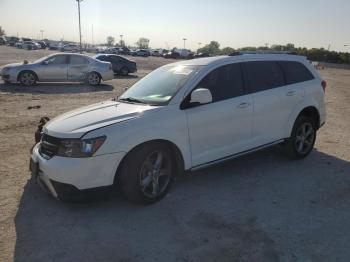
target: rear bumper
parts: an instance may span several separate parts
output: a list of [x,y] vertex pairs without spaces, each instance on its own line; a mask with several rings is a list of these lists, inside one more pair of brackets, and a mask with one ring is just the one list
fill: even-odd
[[93,195],[97,196],[113,186],[117,168],[125,153],[117,153],[87,158],[67,158],[54,156],[52,159],[44,159],[39,153],[39,147],[40,143],[39,143],[33,147],[31,158],[31,170],[33,178],[35,178],[40,186],[54,197],[63,200],[78,200],[89,197]]
[[114,79],[114,74],[113,70],[109,70],[108,72],[103,72],[105,73],[101,74],[102,80],[105,81]]

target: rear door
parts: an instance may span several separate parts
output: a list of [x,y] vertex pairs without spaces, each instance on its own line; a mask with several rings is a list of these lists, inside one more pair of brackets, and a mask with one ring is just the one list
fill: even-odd
[[123,62],[121,58],[117,56],[110,56],[109,59],[110,57],[110,61],[112,64],[113,70],[114,72],[118,72],[122,67],[123,66]]
[[[246,92],[252,94],[253,104],[254,102],[253,139],[254,143],[258,146],[264,145],[284,138],[285,130],[288,119],[291,112],[291,104],[293,103],[290,98],[290,90],[286,89],[285,77],[281,67],[277,61],[251,61],[242,64]],[[301,95],[296,89],[295,91],[295,97]]]
[[82,56],[74,55],[70,55],[70,57],[68,67],[68,80],[72,80],[72,81],[76,80],[80,80],[85,79],[87,75],[89,72],[89,60],[86,58]]
[[[277,61],[283,70],[286,82],[286,86],[284,87],[285,99],[285,109],[291,114],[300,103],[304,100],[305,94],[305,88],[310,85],[310,81],[315,79],[311,72],[300,62],[296,61]],[[287,120],[286,123],[287,126]]]
[[66,81],[67,79],[68,59],[68,55],[56,55],[50,57],[41,64],[39,69],[38,70],[38,76],[41,82],[42,81]]
[[251,95],[245,95],[243,89],[243,83],[240,64],[232,64],[219,67],[212,71],[203,78],[194,90],[200,88],[205,88],[211,91],[213,99],[212,103],[207,104],[185,109],[187,117],[192,158],[192,163],[194,167],[202,164],[221,159],[240,152],[249,149],[252,129],[252,120],[253,108]]

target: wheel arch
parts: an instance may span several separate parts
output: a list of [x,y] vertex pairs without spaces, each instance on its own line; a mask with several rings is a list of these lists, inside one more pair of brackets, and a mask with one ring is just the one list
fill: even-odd
[[317,131],[320,127],[320,113],[316,105],[306,105],[304,106],[303,106],[294,111],[294,112],[289,119],[286,131],[285,138],[287,138],[291,136],[293,128],[295,122],[298,117],[303,115],[311,118],[315,120],[314,121],[315,128]]
[[121,170],[125,164],[128,157],[134,150],[136,150],[141,147],[153,143],[160,143],[165,145],[171,149],[172,155],[174,158],[176,162],[176,175],[179,175],[183,173],[185,169],[185,165],[183,156],[181,151],[177,145],[172,142],[168,140],[162,139],[153,139],[155,140],[151,140],[143,142],[135,146],[126,153],[123,157],[118,167],[114,176],[114,184],[118,184],[119,180],[119,175],[121,171]]
[[96,73],[100,78],[102,81],[102,76],[98,71],[94,70],[90,71],[87,75],[87,76],[92,73]]
[[316,130],[319,129],[320,125],[320,114],[316,107],[312,106],[307,106],[309,107],[306,107],[298,114],[297,119],[300,116],[305,116],[311,118],[314,122],[314,126]]
[[22,73],[23,74],[25,72],[29,72],[34,74],[36,78],[36,81],[40,81],[39,80],[37,73],[35,71],[28,69],[24,69],[20,71],[19,71],[17,75],[17,81],[20,81],[20,77]]

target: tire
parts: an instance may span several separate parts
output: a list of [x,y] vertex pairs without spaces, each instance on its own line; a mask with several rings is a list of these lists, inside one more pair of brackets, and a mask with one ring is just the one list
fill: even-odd
[[129,73],[129,69],[126,67],[122,67],[120,71],[120,74],[123,76],[127,76]]
[[314,121],[311,118],[303,116],[299,116],[296,120],[293,127],[292,133],[290,138],[288,138],[285,144],[285,148],[286,152],[291,158],[296,159],[302,159],[306,157],[312,150],[314,146],[316,139],[316,130]]
[[37,78],[35,74],[33,72],[29,71],[25,71],[20,74],[19,79],[20,83],[26,86],[31,86],[35,84],[37,80]]
[[145,204],[151,204],[161,199],[166,195],[170,188],[176,168],[175,161],[171,151],[168,147],[161,143],[154,142],[156,143],[149,143],[142,146],[131,151],[122,165],[120,176],[121,188],[127,199],[134,203]]
[[101,81],[101,78],[99,74],[95,72],[92,72],[88,74],[87,81],[88,84],[94,86],[99,85]]

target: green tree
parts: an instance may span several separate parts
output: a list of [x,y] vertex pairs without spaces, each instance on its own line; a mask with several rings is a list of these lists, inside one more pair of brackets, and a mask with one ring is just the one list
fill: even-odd
[[0,36],[6,35],[5,34],[5,33],[4,29],[0,26]]
[[111,36],[108,36],[107,39],[107,46],[113,46],[115,41],[115,38]]
[[150,40],[144,37],[141,37],[136,43],[137,46],[141,49],[146,49],[150,46],[149,45]]
[[235,49],[234,49],[230,47],[226,47],[220,50],[222,51],[220,53],[223,55],[228,55],[233,53],[234,51],[235,53]]
[[198,50],[199,53],[208,53],[212,55],[216,55],[220,54],[220,44],[216,41],[211,41],[210,43],[199,49]]

